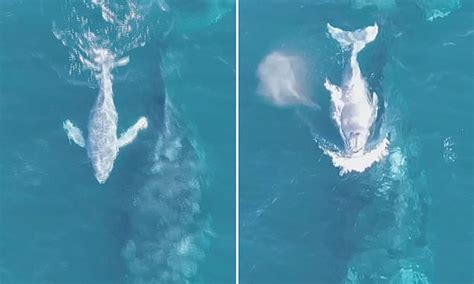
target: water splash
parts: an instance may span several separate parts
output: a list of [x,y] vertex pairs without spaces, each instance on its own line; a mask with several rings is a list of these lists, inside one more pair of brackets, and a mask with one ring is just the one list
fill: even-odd
[[450,163],[452,163],[456,161],[457,157],[455,150],[455,144],[452,138],[453,137],[448,137],[444,139],[443,144],[443,156],[444,160]]
[[[96,59],[101,54],[108,53],[112,59],[126,57],[127,53],[136,48],[144,46],[154,35],[158,35],[169,26],[166,13],[154,6],[153,1],[147,4],[132,0],[113,2],[106,0],[94,0],[90,1],[84,1],[71,3],[66,2],[63,7],[65,16],[61,19],[56,19],[53,23],[52,33],[70,50],[70,75],[79,75],[85,70],[96,71],[98,63]],[[109,66],[121,65],[121,61],[116,62],[110,62]]]
[[330,157],[334,166],[340,168],[340,176],[352,172],[363,172],[374,164],[380,161],[387,156],[388,152],[389,141],[386,137],[372,149],[352,155],[347,155],[342,151],[334,151],[330,149],[326,148],[320,143],[317,144],[323,152]]

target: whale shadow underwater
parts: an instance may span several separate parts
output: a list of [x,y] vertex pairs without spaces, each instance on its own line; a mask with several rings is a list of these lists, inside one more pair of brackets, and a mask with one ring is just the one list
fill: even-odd
[[[187,282],[195,276],[199,262],[205,256],[204,252],[212,232],[206,210],[201,207],[201,195],[206,185],[205,173],[199,147],[174,106],[166,92],[166,86],[161,71],[162,60],[161,55],[160,42],[154,41],[130,54],[130,71],[126,73],[122,88],[146,94],[139,104],[148,120],[148,128],[142,131],[131,147],[127,147],[118,159],[116,168],[110,181],[122,188],[124,198],[123,223],[123,246],[122,253],[126,273],[125,280],[134,283],[165,282]],[[133,173],[128,173],[131,168]]]

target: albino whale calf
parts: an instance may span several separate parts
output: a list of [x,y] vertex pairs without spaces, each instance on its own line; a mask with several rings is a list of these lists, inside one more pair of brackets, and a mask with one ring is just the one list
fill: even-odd
[[94,63],[82,58],[81,59],[84,64],[96,72],[96,78],[98,79],[100,91],[89,115],[87,140],[84,138],[80,129],[74,126],[70,120],[66,120],[63,125],[69,139],[79,146],[86,148],[88,156],[92,164],[97,181],[101,184],[105,183],[109,176],[113,168],[114,162],[117,156],[119,149],[133,142],[140,130],[147,128],[148,124],[146,117],[141,117],[136,123],[117,138],[117,131],[118,115],[113,100],[113,96],[112,81],[113,77],[111,72],[114,67],[128,64],[128,57],[117,61],[109,50],[105,49],[99,49],[94,51]]
[[331,36],[336,40],[345,48],[351,48],[351,53],[350,64],[341,87],[334,85],[326,78],[325,87],[330,92],[334,111],[333,116],[344,142],[346,150],[349,154],[356,154],[363,150],[369,137],[371,128],[376,118],[378,99],[376,93],[370,95],[367,84],[362,76],[357,59],[358,53],[364,48],[366,44],[374,40],[378,32],[378,26],[376,25],[352,32],[343,31],[328,24],[328,30]]
[[342,48],[351,51],[350,62],[346,69],[341,86],[333,85],[326,77],[325,88],[330,92],[333,111],[332,116],[339,130],[341,136],[344,143],[345,151],[344,155],[330,151],[326,151],[333,159],[335,165],[342,168],[341,173],[353,171],[357,171],[361,172],[387,154],[388,139],[383,140],[375,149],[367,150],[367,143],[373,129],[374,123],[377,117],[378,103],[378,98],[375,92],[370,94],[367,83],[362,75],[357,58],[358,54],[366,45],[374,40],[378,33],[378,24],[354,31],[345,31],[327,24],[328,31],[332,38],[338,41]]

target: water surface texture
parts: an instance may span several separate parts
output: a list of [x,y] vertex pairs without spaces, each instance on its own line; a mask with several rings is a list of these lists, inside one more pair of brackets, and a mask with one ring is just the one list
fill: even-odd
[[[472,1],[289,1],[282,0],[241,1],[240,14],[240,139],[240,274],[242,283],[472,283],[474,279],[474,230],[472,221],[474,154],[473,140],[474,8]],[[361,173],[356,172],[342,173],[324,149],[343,149],[342,140],[331,116],[330,93],[323,87],[326,77],[339,86],[350,55],[328,33],[327,23],[344,30],[355,30],[378,24],[378,36],[358,54],[358,62],[371,91],[379,95],[377,119],[369,142],[374,143],[388,137],[388,154]]]
[[[234,4],[229,1],[109,1],[85,0],[81,1],[1,1],[0,10],[0,273],[0,283],[231,283],[234,278],[234,130],[228,125],[234,125]],[[87,136],[89,113],[99,93],[112,93],[118,116],[117,137],[142,117],[147,117],[148,127],[140,131],[133,142],[120,149],[109,178],[102,185],[97,182],[86,150],[69,141],[62,124],[68,118]]]

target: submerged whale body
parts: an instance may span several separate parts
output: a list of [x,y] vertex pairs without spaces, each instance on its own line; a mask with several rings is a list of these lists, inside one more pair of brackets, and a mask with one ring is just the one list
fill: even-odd
[[112,76],[111,70],[117,66],[122,66],[128,63],[128,57],[117,61],[115,59],[111,52],[105,49],[100,49],[95,52],[94,63],[85,59],[81,58],[84,64],[97,72],[96,78],[98,79],[100,90],[97,98],[90,112],[88,126],[88,132],[87,141],[83,136],[82,131],[73,124],[70,120],[66,120],[63,125],[69,139],[81,147],[85,147],[93,168],[96,179],[101,184],[105,183],[111,172],[120,148],[132,143],[137,136],[139,131],[147,128],[148,122],[146,118],[142,117],[119,137],[117,137],[117,131],[118,115],[113,101]]
[[335,165],[342,168],[341,174],[352,171],[362,172],[373,163],[379,160],[387,154],[388,139],[383,140],[378,146],[371,150],[367,149],[367,144],[373,130],[373,126],[377,117],[378,103],[378,97],[376,93],[370,93],[367,83],[362,75],[357,58],[358,54],[363,50],[365,46],[376,38],[378,33],[378,24],[354,31],[345,31],[327,24],[328,31],[331,37],[337,41],[343,49],[350,50],[351,54],[349,65],[346,69],[346,73],[341,86],[337,86],[331,83],[327,77],[324,85],[331,95],[331,102],[333,110],[332,117],[336,124],[344,144],[344,155],[328,150],[324,151],[331,156]]

